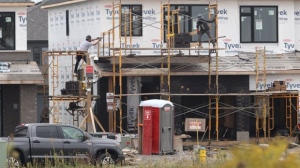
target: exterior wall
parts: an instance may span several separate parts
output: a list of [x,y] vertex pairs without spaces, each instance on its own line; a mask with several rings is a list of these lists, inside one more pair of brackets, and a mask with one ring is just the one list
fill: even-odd
[[33,123],[37,122],[36,115],[37,117],[37,96],[36,85],[1,85],[2,89],[2,100],[1,104],[2,108],[2,136],[7,136],[14,132],[15,127],[20,124],[23,123]]
[[15,18],[16,24],[15,22],[16,34],[15,33],[16,40],[16,49],[14,50],[27,50],[27,8],[25,7],[0,7],[0,11],[3,12],[15,12]]
[[[235,55],[240,51],[246,51],[255,52],[254,48],[257,46],[266,46],[267,50],[267,53],[283,53],[293,51],[299,48],[299,35],[295,31],[298,26],[299,18],[299,2],[294,0],[280,1],[274,1],[266,0],[257,2],[241,0],[226,0],[218,2],[219,14],[219,36],[226,36],[226,39],[219,39],[219,47],[226,49],[220,52],[220,56],[231,56]],[[105,0],[103,1],[91,1],[73,4],[49,9],[48,21],[49,27],[49,48],[56,50],[74,50],[85,37],[88,33],[93,37],[97,37],[102,32],[107,31],[112,28],[112,1]],[[240,5],[265,6],[278,6],[278,43],[260,43],[242,44],[239,42],[240,36],[239,7]],[[148,48],[157,48],[156,46],[160,44],[161,39],[160,22],[160,9],[161,1],[156,0],[152,1],[142,1],[126,0],[121,2],[124,4],[143,4],[143,36],[133,38],[132,47],[139,48],[147,47]],[[66,10],[70,10],[70,35],[66,36],[65,16]],[[202,0],[196,2],[187,0],[183,4],[188,4],[207,5],[210,1]],[[160,54],[156,51],[134,51],[140,54]],[[170,4],[182,4],[182,1],[170,0]],[[118,11],[115,11],[115,24],[118,25]],[[93,54],[97,51],[95,46],[90,50]],[[116,29],[116,33],[118,36],[118,29]],[[115,1],[116,5],[120,1]],[[120,44],[116,43],[115,45],[117,46]],[[86,32],[84,33],[77,33],[79,32]],[[120,41],[116,39],[116,42]]]
[[33,123],[37,122],[35,115],[36,117],[37,115],[37,85],[20,85],[20,114],[19,119],[20,117],[20,123]]
[[[219,47],[226,49],[220,52],[220,56],[231,56],[238,55],[240,51],[253,52],[256,46],[266,46],[268,54],[274,54],[292,52],[296,49],[300,49],[300,33],[296,31],[299,26],[299,16],[300,2],[292,0],[279,0],[275,1],[267,0],[256,1],[246,0],[225,0],[218,2],[218,9],[224,12],[219,12],[219,36],[226,36],[226,39],[219,39]],[[48,9],[49,50],[76,50],[80,43],[88,34],[94,37],[101,36],[101,32],[107,31],[112,28],[112,2],[119,3],[118,1],[105,0],[101,1],[90,1],[77,3]],[[278,43],[262,43],[240,44],[240,37],[239,6],[246,5],[258,6],[260,5],[271,6],[269,5],[278,6]],[[154,27],[160,28],[160,10],[161,0],[145,1],[123,0],[122,4],[143,4],[143,36],[139,37],[133,37],[132,47],[139,48],[151,48],[155,49],[160,43],[161,39],[160,30]],[[208,77],[203,75],[202,77],[172,77],[171,91],[180,91],[181,86],[189,87],[191,92],[204,93],[208,87],[207,85]],[[226,92],[232,92],[249,91],[249,80],[248,76],[220,76],[219,83],[219,88]],[[66,77],[72,73],[71,58],[59,58],[61,63],[59,69],[60,79],[59,88],[55,90],[55,94],[60,94],[60,89],[64,88],[64,83],[71,79]],[[70,33],[68,37],[66,34],[65,14],[67,9],[70,13]],[[192,1],[186,0],[183,4],[209,4],[207,0]],[[134,51],[138,54],[145,54],[161,55],[157,51]],[[116,28],[116,34],[115,44],[117,48],[119,44],[118,31]],[[182,1],[175,0],[171,0],[170,4],[182,4]],[[89,52],[95,54],[97,51],[97,47],[92,47]],[[52,83],[50,78],[49,85],[49,93],[52,93]],[[115,25],[119,24],[118,15],[116,11]],[[248,130],[248,126],[246,126],[240,130]],[[64,109],[63,104],[59,109]],[[68,115],[65,111],[62,114]],[[212,76],[212,80],[216,79]],[[175,100],[179,103],[179,99]]]
[[37,48],[41,49],[40,50],[39,53],[40,55],[38,67],[39,66],[41,70],[42,64],[42,51],[43,53],[42,49],[45,49],[45,51],[48,47],[48,41],[28,41],[27,44],[27,49],[31,51],[30,54],[30,60],[32,61],[36,61],[36,58],[34,58],[34,50],[32,49]]
[[2,130],[3,128],[2,136],[7,136],[14,132],[15,127],[20,124],[20,110],[21,106],[20,101],[21,103],[20,96],[20,85],[2,85],[2,118]]

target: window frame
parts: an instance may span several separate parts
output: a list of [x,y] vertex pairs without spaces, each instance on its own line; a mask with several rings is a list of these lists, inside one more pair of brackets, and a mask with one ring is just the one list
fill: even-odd
[[[192,14],[192,7],[197,7],[195,6],[203,7],[207,7],[208,9],[209,5],[207,4],[171,4],[170,8],[174,7],[176,9],[181,6],[185,6],[188,7],[188,11],[180,12],[181,13],[185,13],[183,14],[190,16],[188,17],[193,17]],[[189,18],[188,23],[188,32],[192,32],[193,30],[193,19]],[[190,36],[190,41],[191,43],[196,42],[198,42],[198,40],[193,40],[193,38],[194,37]],[[216,33],[214,30],[216,29],[211,29],[211,35],[214,37]],[[164,41],[166,44],[166,32],[164,29]],[[164,15],[163,19],[165,24],[165,15],[167,15],[167,11],[164,11]],[[178,32],[177,26],[175,25],[174,31],[177,32]],[[205,43],[209,41],[207,40],[203,40],[201,41]],[[175,18],[175,23],[177,22],[177,18]],[[171,14],[172,14],[171,10],[170,13]],[[207,37],[206,34],[205,37]],[[209,13],[209,8],[208,11]],[[213,24],[215,23],[210,23]],[[195,15],[194,17],[196,17]]]
[[[139,37],[139,36],[143,36],[143,5],[139,4],[125,4],[123,5],[123,3],[121,6],[121,10],[124,8],[122,7],[129,7],[129,10],[130,8],[132,14],[131,23],[132,31],[131,36]],[[133,34],[134,31],[133,26],[134,28],[133,23],[135,22],[132,22],[134,15],[137,15],[141,17],[140,22],[140,27],[137,27],[141,29],[140,33],[138,34]],[[122,31],[123,24],[122,17],[122,11],[120,11],[118,12],[121,12],[121,18],[118,19],[121,19],[121,28],[120,26],[121,35],[122,37],[126,37],[125,36],[125,32]],[[135,6],[139,6],[141,10],[139,14],[137,12],[133,12],[131,8]],[[130,36],[130,35],[131,34],[127,35],[126,36]]]
[[[14,22],[14,29],[13,33],[14,39],[13,48],[11,49],[0,49],[1,50],[16,50],[16,20],[15,16],[16,18],[16,13],[14,12],[0,12],[0,15],[7,14],[12,14],[10,15],[12,19],[12,22]],[[2,38],[3,36],[3,28],[2,30]]]
[[[56,139],[60,138],[59,132],[57,126],[36,126],[35,133],[36,131],[36,137],[41,138]],[[51,128],[55,128],[56,129],[57,137],[42,137],[38,135],[38,128],[43,128],[46,127],[47,129]]]
[[[80,140],[85,136],[85,133],[82,131],[80,129],[68,126],[61,126],[62,139],[69,139]],[[71,137],[65,137],[64,132],[64,128],[69,129],[71,128],[72,129],[76,130],[81,133],[82,133],[83,137],[81,137],[81,139],[77,138],[74,138],[74,137],[69,134],[71,133],[65,132]]]
[[[278,43],[279,36],[278,31],[279,33],[279,27],[278,22],[279,24],[278,11],[278,6],[270,6],[272,5],[264,6],[259,6],[245,5],[241,5],[239,8],[239,14],[240,32],[239,31],[240,39],[240,43],[246,43],[244,44],[255,43]],[[254,21],[255,23],[254,12],[254,8],[257,8],[255,7],[263,8],[261,7],[270,8],[274,8],[276,9],[275,13],[276,23],[276,40],[274,41],[255,41],[254,36],[255,38]],[[251,41],[249,42],[243,42],[242,39],[242,29],[241,18],[244,16],[250,16],[251,18]],[[242,13],[241,9],[245,7],[249,7],[250,9],[250,13]]]
[[66,10],[65,16],[66,14],[65,19],[66,17],[66,36],[69,36],[69,31],[70,33],[69,28],[70,28],[69,23],[69,17],[70,13],[69,15],[69,10]]

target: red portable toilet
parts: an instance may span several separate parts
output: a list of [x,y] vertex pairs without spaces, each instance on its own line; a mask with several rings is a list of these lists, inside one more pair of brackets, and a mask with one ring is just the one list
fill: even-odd
[[164,100],[156,99],[142,101],[139,106],[138,120],[139,146],[139,153],[144,155],[159,154],[173,154],[174,152],[173,144],[174,120],[174,107],[172,102]]

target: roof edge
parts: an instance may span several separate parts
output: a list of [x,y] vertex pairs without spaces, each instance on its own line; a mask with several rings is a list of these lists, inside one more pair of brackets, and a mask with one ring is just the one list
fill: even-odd
[[0,7],[30,7],[35,5],[35,3],[34,2],[30,3],[32,2],[26,2],[24,3],[20,2],[17,2],[13,3],[0,3]]
[[70,0],[70,1],[58,3],[47,5],[43,5],[42,4],[41,9],[47,9],[56,7],[66,5],[77,3],[86,1],[88,0]]

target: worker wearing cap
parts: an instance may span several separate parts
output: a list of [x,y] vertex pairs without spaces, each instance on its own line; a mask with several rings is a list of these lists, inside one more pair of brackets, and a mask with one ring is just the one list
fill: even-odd
[[[86,63],[86,58],[84,52],[81,51],[88,51],[89,47],[96,45],[101,41],[101,38],[99,37],[95,38],[97,39],[92,39],[90,35],[87,35],[85,40],[82,42],[81,43],[78,49],[79,51],[77,52],[75,68],[74,73],[77,73],[77,71],[79,63],[81,60],[82,58]],[[92,42],[92,41],[96,41],[97,42]]]
[[198,15],[198,19],[196,27],[197,27],[198,40],[199,44],[199,48],[202,48],[202,44],[201,39],[203,35],[203,34],[207,34],[214,47],[215,47],[215,40],[212,40],[210,29],[209,25],[208,24],[208,23],[212,23],[215,22],[216,16],[215,14],[215,17],[213,19],[209,20],[205,20],[202,15]]

